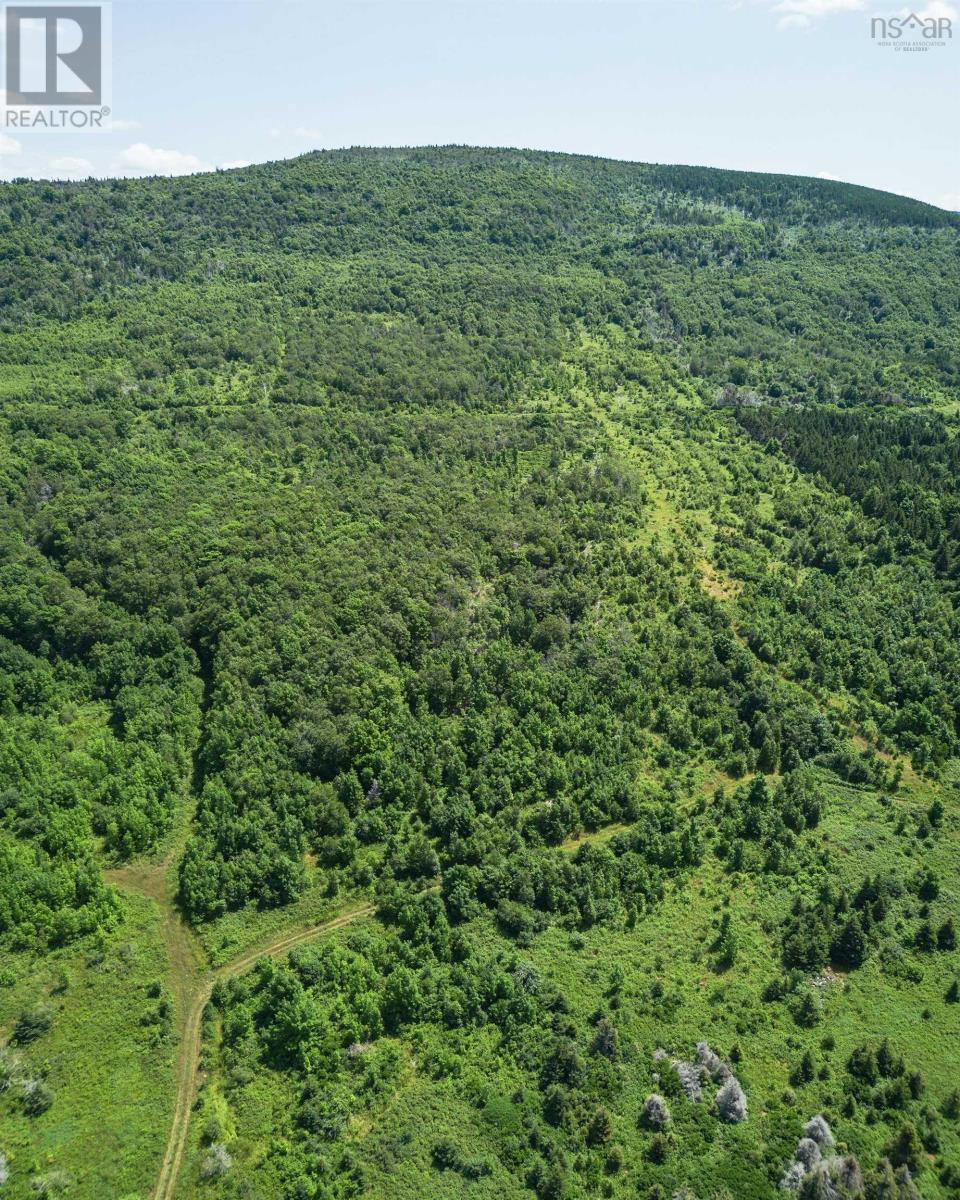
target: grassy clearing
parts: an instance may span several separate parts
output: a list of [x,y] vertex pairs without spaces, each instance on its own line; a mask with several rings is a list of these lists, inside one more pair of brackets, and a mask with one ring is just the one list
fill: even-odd
[[349,899],[342,896],[331,896],[324,887],[322,874],[308,863],[307,868],[307,887],[303,895],[292,904],[281,909],[260,909],[252,905],[228,914],[201,927],[197,934],[212,966],[221,966],[261,943],[265,943],[288,930],[320,924],[333,914],[349,906]]
[[149,900],[132,896],[124,899],[122,920],[116,929],[80,950],[53,953],[38,961],[10,957],[10,984],[0,989],[0,1031],[6,1039],[22,1011],[42,1001],[54,1007],[54,1020],[49,1032],[17,1052],[26,1071],[44,1076],[54,1095],[53,1105],[39,1117],[26,1117],[11,1093],[0,1098],[0,1147],[9,1160],[10,1178],[3,1195],[14,1200],[35,1196],[34,1183],[40,1177],[59,1172],[69,1184],[68,1196],[81,1200],[148,1195],[164,1141],[173,1101],[174,1041],[163,1037],[164,1023],[144,1020],[154,1012],[159,998],[150,994],[160,982],[166,995],[168,966],[158,910]]
[[[862,968],[849,973],[827,970],[810,981],[822,999],[822,1019],[809,1029],[796,1022],[789,1004],[762,1000],[764,986],[781,973],[779,930],[789,911],[791,885],[781,876],[733,873],[710,854],[693,874],[670,888],[661,905],[632,928],[606,926],[576,933],[553,926],[515,953],[535,967],[546,990],[559,989],[568,999],[576,1028],[589,1031],[600,1012],[614,1011],[622,1053],[609,1103],[614,1142],[623,1148],[624,1169],[597,1180],[597,1195],[633,1197],[689,1186],[697,1196],[765,1200],[778,1194],[770,1165],[788,1162],[806,1119],[818,1112],[827,1113],[842,1149],[850,1149],[867,1166],[879,1160],[896,1127],[863,1112],[844,1113],[845,1066],[854,1047],[886,1038],[926,1080],[925,1103],[938,1108],[957,1082],[960,1006],[946,1003],[943,995],[958,969],[957,954],[907,955],[913,975],[893,970],[876,951]],[[352,1119],[331,1155],[347,1150],[362,1167],[364,1197],[436,1198],[526,1195],[503,1165],[513,1138],[522,1137],[515,1101],[530,1081],[500,1049],[493,1027],[449,1033],[420,1025],[403,1037],[404,1068],[389,1097]],[[960,846],[955,832],[918,845],[910,832],[897,832],[901,816],[924,809],[935,790],[930,784],[905,785],[892,803],[871,788],[847,786],[827,775],[828,811],[810,838],[833,862],[835,884],[855,888],[866,873],[909,875],[921,862],[934,868],[946,884],[930,911],[934,921],[953,911]],[[209,1069],[184,1184],[184,1196],[230,1196],[229,1183],[200,1184],[204,1120],[214,1117],[229,1133],[232,1154],[267,1195],[283,1189],[273,1148],[288,1135],[301,1084],[295,1076],[266,1068],[244,1087],[231,1086],[219,1063],[215,1028],[205,1056]],[[672,1056],[691,1058],[702,1039],[732,1061],[748,1096],[749,1117],[741,1126],[724,1125],[711,1113],[709,1089],[701,1105],[670,1098],[674,1127],[664,1162],[651,1162],[652,1135],[637,1124],[645,1096],[659,1088],[653,1050],[663,1046]],[[960,1154],[960,1134],[955,1123],[942,1122],[940,1149],[917,1179],[923,1197],[947,1197],[935,1172]],[[446,1140],[491,1172],[471,1180],[432,1161],[431,1149]],[[712,948],[723,914],[729,914],[739,947],[733,966],[721,967]],[[489,920],[472,924],[469,934],[494,952],[511,948]],[[790,1078],[806,1050],[814,1056],[819,1076],[802,1084]],[[907,941],[917,915],[908,905],[891,932]],[[618,1002],[611,1003],[610,985],[616,971],[625,979]],[[603,845],[617,830],[611,827],[585,839]]]

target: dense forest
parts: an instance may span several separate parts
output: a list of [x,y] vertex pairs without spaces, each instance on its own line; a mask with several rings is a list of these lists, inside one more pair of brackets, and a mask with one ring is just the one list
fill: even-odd
[[344,151],[190,178],[1,185],[0,206],[0,1196],[263,1198],[432,1197],[892,1200],[960,1195],[960,840],[960,217],[907,199],[835,182],[512,151],[448,148]]

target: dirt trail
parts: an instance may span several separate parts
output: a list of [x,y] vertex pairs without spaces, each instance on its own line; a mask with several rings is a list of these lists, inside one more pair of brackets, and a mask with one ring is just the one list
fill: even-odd
[[200,704],[201,723],[197,745],[194,749],[192,775],[163,859],[155,861],[138,861],[104,871],[105,880],[123,890],[147,897],[158,905],[162,919],[161,931],[169,958],[169,983],[173,997],[178,1045],[175,1069],[177,1093],[171,1126],[152,1200],[175,1200],[185,1154],[196,1091],[202,1036],[203,1013],[216,983],[247,971],[260,957],[280,955],[301,944],[330,933],[374,913],[373,903],[362,903],[322,923],[288,929],[242,952],[234,960],[211,970],[201,944],[178,908],[176,866],[188,841],[203,783],[201,747],[206,714],[209,708],[212,683],[210,656],[198,645],[194,647],[200,661],[203,692]]
[[205,966],[203,950],[197,938],[178,910],[173,865],[176,854],[175,847],[158,863],[139,862],[103,872],[107,881],[124,890],[145,896],[157,904],[163,914],[162,932],[170,963],[169,981],[174,1000],[178,1046],[176,1065],[177,1097],[169,1135],[152,1200],[174,1200],[186,1149],[195,1094],[200,1054],[203,1013],[215,983],[238,975],[252,967],[260,957],[280,955],[303,943],[325,935],[372,914],[375,906],[365,903],[319,924],[288,929],[238,955],[235,959],[212,970]]
[[[177,1098],[167,1143],[152,1200],[174,1200],[186,1149],[195,1094],[201,1047],[203,1013],[215,983],[238,975],[252,967],[259,958],[282,954],[301,944],[325,935],[372,914],[374,910],[373,904],[364,904],[320,924],[286,931],[268,941],[246,951],[231,962],[199,975],[194,970],[180,980],[185,986],[181,1016],[180,1042],[177,1060]],[[183,930],[193,949],[193,937],[174,912],[171,917]],[[178,965],[172,960],[174,977],[178,974]]]

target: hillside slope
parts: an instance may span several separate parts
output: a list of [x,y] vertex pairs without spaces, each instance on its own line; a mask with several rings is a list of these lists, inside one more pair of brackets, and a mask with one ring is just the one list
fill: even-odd
[[[828,181],[458,147],[344,151],[192,178],[0,186],[0,1030],[0,1139],[9,1195],[132,1196],[173,1196],[622,1196],[775,1197],[810,1117],[825,1113],[838,1146],[809,1150],[789,1182],[803,1196],[960,1195],[957,831],[960,734],[960,442],[960,218],[914,201]],[[200,1096],[179,1177],[163,1159],[171,1119],[191,1110],[181,1042],[188,1004],[218,978],[205,1019]],[[375,897],[378,915],[312,943],[303,933]],[[297,950],[240,976],[214,970],[288,937]]]

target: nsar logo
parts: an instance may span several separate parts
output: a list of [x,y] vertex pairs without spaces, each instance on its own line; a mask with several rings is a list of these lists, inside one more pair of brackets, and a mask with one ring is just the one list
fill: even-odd
[[912,12],[906,15],[885,17],[875,16],[871,18],[871,37],[880,45],[900,50],[924,51],[933,46],[944,46],[952,37],[952,20],[947,16],[922,16]]

